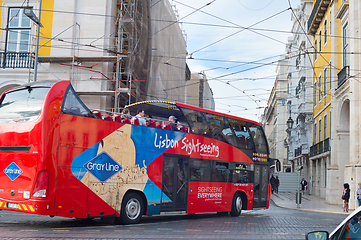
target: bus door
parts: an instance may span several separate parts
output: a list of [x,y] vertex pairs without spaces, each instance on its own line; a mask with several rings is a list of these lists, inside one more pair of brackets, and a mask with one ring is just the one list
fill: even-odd
[[254,176],[254,190],[253,207],[256,208],[267,207],[268,186],[269,178],[268,168],[268,164],[261,164],[255,163]]
[[174,155],[164,155],[163,157],[162,190],[163,194],[161,200],[161,211],[186,211],[187,203],[187,193],[189,177],[188,175],[189,165],[189,157],[180,156]]

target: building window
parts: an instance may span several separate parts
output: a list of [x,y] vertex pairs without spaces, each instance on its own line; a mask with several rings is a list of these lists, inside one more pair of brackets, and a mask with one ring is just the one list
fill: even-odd
[[319,127],[318,131],[319,129],[318,136],[318,140],[320,143],[321,139],[322,125],[322,121],[320,118],[319,123]]
[[321,53],[322,45],[322,31],[320,31],[319,34],[319,53]]
[[290,83],[288,81],[287,86],[287,93],[290,94]]
[[317,136],[317,123],[315,123],[314,126],[314,145],[317,141],[317,138],[316,140]]
[[343,66],[343,67],[348,66],[348,23],[346,23],[343,28],[342,35],[342,54],[343,62],[342,60]]
[[323,93],[325,98],[327,91],[327,73],[328,69],[327,68],[327,64],[324,70],[324,92]]
[[327,139],[327,115],[325,115],[324,118],[324,139]]
[[314,85],[314,105],[316,105],[317,100],[316,95],[317,97],[317,82],[315,82]]
[[6,51],[11,52],[29,52],[29,46],[30,36],[31,24],[30,20],[24,13],[22,8],[9,8],[8,21],[8,26],[6,46]]
[[332,84],[332,74],[331,76],[332,70],[332,65],[330,61],[329,68],[329,80],[330,78],[329,85],[330,90],[331,92]]
[[316,62],[317,59],[317,39],[315,40],[314,49],[315,47],[314,58]]
[[329,24],[330,30],[329,33],[330,37],[332,33],[332,24],[330,23],[332,23],[331,19],[332,19],[331,15],[332,17],[332,12],[330,11],[329,17],[330,15]]
[[318,94],[319,92],[318,96],[318,100],[320,103],[322,95],[321,90],[321,75],[319,76],[318,87]]
[[327,20],[325,20],[324,25],[324,44],[328,43],[327,42]]

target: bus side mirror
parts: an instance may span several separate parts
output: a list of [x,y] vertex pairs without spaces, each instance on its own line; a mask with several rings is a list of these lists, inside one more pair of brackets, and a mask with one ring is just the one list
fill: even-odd
[[315,231],[307,233],[306,238],[306,240],[328,240],[329,238],[329,233],[326,231]]
[[277,160],[276,163],[276,168],[279,173],[281,170],[281,164],[279,160]]

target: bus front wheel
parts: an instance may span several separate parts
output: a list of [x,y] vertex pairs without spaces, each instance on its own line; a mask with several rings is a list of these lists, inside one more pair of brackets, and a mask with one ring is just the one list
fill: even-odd
[[139,194],[135,193],[128,193],[124,198],[122,203],[121,216],[121,222],[124,224],[134,224],[139,222],[142,216],[143,210],[143,201]]
[[242,208],[242,199],[240,193],[236,193],[233,198],[231,211],[230,214],[232,216],[239,216],[241,212]]

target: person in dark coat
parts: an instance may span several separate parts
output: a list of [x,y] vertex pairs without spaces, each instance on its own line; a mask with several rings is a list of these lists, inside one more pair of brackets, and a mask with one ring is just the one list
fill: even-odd
[[350,196],[350,192],[349,185],[348,183],[344,183],[344,188],[342,196],[342,198],[344,201],[344,210],[342,211],[347,212],[348,212],[348,204]]
[[304,196],[304,191],[306,190],[307,186],[307,182],[303,177],[302,180],[300,184],[301,184],[302,195],[303,194]]
[[177,121],[176,123],[177,118],[174,116],[169,116],[169,121],[171,125],[171,129],[174,131],[175,131],[179,130],[177,128]]
[[278,176],[276,176],[275,185],[275,191],[278,195],[278,190],[280,183]]
[[274,176],[273,175],[272,173],[270,180],[271,188],[272,195],[273,194],[275,190],[276,180]]

